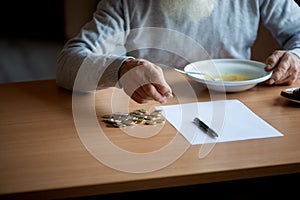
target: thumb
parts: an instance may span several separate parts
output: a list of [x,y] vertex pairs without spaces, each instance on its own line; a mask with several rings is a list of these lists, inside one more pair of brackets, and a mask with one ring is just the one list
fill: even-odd
[[266,59],[265,63],[266,65],[265,69],[266,71],[270,71],[274,69],[277,65],[282,57],[285,53],[284,51],[281,51],[277,50],[279,51],[275,51]]

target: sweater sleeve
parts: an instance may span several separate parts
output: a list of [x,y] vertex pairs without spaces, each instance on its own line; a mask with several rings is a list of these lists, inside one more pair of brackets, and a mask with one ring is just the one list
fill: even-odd
[[78,34],[67,42],[61,51],[58,57],[56,71],[56,81],[58,85],[66,89],[73,90],[76,82],[76,89],[87,91],[109,87],[118,86],[118,72],[121,65],[127,57],[125,53],[117,50],[124,45],[129,27],[127,6],[126,1],[110,0],[101,0],[97,6],[97,8],[93,15],[93,19],[84,25]]
[[300,58],[300,8],[296,2],[292,0],[261,0],[260,11],[261,9],[261,18],[262,22],[271,32],[274,37],[284,49],[289,51],[295,54]]

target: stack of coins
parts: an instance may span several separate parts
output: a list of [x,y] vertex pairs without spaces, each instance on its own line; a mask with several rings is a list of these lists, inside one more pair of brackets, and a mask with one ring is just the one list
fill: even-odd
[[165,120],[162,115],[162,111],[160,110],[155,110],[150,113],[146,112],[148,111],[144,109],[138,109],[128,113],[117,113],[105,115],[102,116],[103,121],[107,124],[108,127],[113,127],[118,128],[135,125],[139,124],[142,125],[151,125],[160,124],[165,122]]

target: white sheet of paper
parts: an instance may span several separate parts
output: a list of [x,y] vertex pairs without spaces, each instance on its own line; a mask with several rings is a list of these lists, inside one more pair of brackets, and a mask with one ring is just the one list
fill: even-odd
[[[160,109],[163,111],[163,115],[192,145],[199,144],[234,141],[243,140],[263,138],[283,136],[283,134],[281,133],[265,121],[249,109],[248,107],[238,100],[218,100],[220,101],[200,102],[161,106],[156,106],[156,109]],[[217,139],[213,139],[206,135],[205,132],[198,128],[193,122],[194,117],[200,118],[203,121],[210,127],[217,132],[219,136]]]

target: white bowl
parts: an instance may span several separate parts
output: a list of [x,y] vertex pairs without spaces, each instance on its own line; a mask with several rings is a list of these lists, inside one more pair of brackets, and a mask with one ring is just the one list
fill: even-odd
[[192,63],[184,67],[184,72],[200,72],[204,73],[209,74],[214,77],[218,77],[226,75],[232,75],[247,76],[250,80],[225,81],[221,80],[212,80],[205,75],[195,74],[188,74],[191,78],[207,86],[209,90],[211,89],[216,91],[227,92],[237,92],[244,91],[250,89],[254,87],[259,83],[264,81],[270,78],[272,74],[271,72],[267,72],[264,70],[265,64],[257,61],[242,59],[213,59],[209,60],[205,60]]

